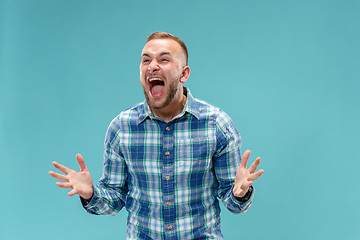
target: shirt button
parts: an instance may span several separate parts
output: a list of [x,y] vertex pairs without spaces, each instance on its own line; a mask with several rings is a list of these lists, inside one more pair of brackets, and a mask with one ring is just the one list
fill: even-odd
[[165,131],[170,131],[170,128],[168,127],[164,128],[167,130]]
[[172,225],[168,225],[168,229],[171,230],[172,229]]
[[170,154],[169,150],[168,152],[167,150],[165,153],[166,156],[169,156]]
[[170,176],[166,176],[166,180],[169,181],[170,180]]
[[171,206],[171,202],[167,202],[167,206]]

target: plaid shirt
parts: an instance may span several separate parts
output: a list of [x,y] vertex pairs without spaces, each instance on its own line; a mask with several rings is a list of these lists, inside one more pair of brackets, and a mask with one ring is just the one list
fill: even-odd
[[83,202],[84,209],[93,214],[114,215],[125,206],[129,214],[127,224],[127,239],[222,239],[220,224],[220,212],[219,199],[221,199],[225,207],[233,213],[245,212],[249,207],[253,198],[253,193],[248,202],[240,202],[232,195],[232,188],[237,169],[241,161],[240,148],[241,142],[239,134],[229,116],[218,108],[192,97],[189,91],[185,88],[187,95],[187,102],[182,112],[168,123],[153,115],[146,102],[137,105],[119,114],[111,123],[106,134],[103,175],[98,186],[94,186],[94,195],[89,203]]

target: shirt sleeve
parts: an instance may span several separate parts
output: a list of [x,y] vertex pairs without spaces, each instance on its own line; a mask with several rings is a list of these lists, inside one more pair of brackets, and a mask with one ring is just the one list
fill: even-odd
[[234,182],[237,170],[240,165],[241,159],[240,149],[241,145],[241,137],[230,117],[221,110],[216,119],[216,151],[214,155],[214,159],[215,173],[219,184],[218,191],[218,196],[222,201],[225,207],[230,211],[236,214],[246,212],[250,206],[254,197],[255,189],[253,191],[248,201],[244,202],[241,202],[236,199],[232,192]]
[[116,125],[112,122],[109,127],[106,134],[105,141],[104,161],[103,168],[103,173],[98,186],[94,186],[94,192],[93,196],[89,202],[83,200],[81,201],[84,208],[87,212],[98,215],[115,215],[124,207],[127,193],[128,191],[127,183],[128,171],[125,161],[120,151],[118,134],[119,130]]

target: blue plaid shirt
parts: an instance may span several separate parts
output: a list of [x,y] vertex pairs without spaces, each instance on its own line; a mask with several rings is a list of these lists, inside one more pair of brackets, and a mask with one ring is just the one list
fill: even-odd
[[189,90],[185,89],[187,93],[187,102],[182,112],[168,123],[153,115],[146,102],[137,105],[119,114],[111,123],[106,134],[103,175],[98,186],[94,186],[94,195],[89,203],[83,202],[84,208],[89,212],[93,214],[114,215],[125,206],[129,214],[127,224],[127,239],[222,239],[220,224],[220,212],[219,199],[221,199],[225,207],[233,213],[245,212],[249,207],[253,198],[253,193],[248,202],[240,202],[232,195],[232,188],[237,169],[241,160],[240,150],[241,140],[238,132],[229,116],[218,108],[192,97]]

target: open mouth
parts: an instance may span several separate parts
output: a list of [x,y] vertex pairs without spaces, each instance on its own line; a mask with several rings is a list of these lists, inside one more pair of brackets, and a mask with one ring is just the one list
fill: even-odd
[[149,86],[150,92],[153,97],[159,97],[164,93],[165,87],[165,83],[162,79],[154,77],[150,78],[149,79]]

